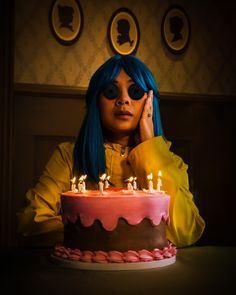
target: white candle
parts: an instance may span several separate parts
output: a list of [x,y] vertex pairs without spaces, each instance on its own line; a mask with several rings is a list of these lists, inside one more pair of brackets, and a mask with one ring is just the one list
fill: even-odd
[[110,176],[107,176],[105,179],[105,188],[106,190],[109,186],[109,182]]
[[133,191],[133,187],[131,183],[129,181],[127,185],[127,190],[129,191]]
[[78,185],[78,191],[81,192],[83,191],[83,186],[82,182],[79,182]]
[[71,184],[72,182],[71,187],[71,191],[73,192],[77,191],[75,181],[76,181],[76,177],[73,177],[73,179],[71,179]]
[[162,182],[161,178],[162,174],[161,170],[158,171],[157,187],[157,191],[160,192],[161,190]]
[[133,189],[136,190],[137,190],[137,182],[136,181],[137,177],[134,177],[133,180]]
[[133,191],[133,184],[132,186],[133,177],[131,177],[126,180],[127,182],[127,190],[129,191]]
[[85,180],[87,177],[87,175],[83,175],[82,187],[82,191],[85,192],[86,190],[86,185]]
[[77,193],[78,191],[76,187],[76,182],[75,184],[76,178],[77,177],[73,177],[70,181],[71,181],[71,190],[73,193]]
[[87,175],[82,175],[79,179],[79,181],[78,188],[80,192],[85,192],[86,190],[86,185],[85,180],[87,177]]
[[103,191],[104,183],[101,181],[99,181],[99,190],[101,195],[103,195]]
[[104,174],[100,177],[99,186],[100,194],[103,195],[104,181],[106,177],[106,174]]
[[148,176],[147,174],[147,178],[149,182],[148,184],[149,188],[148,187],[149,191],[149,192],[153,192],[153,181],[152,180],[153,176],[151,172]]

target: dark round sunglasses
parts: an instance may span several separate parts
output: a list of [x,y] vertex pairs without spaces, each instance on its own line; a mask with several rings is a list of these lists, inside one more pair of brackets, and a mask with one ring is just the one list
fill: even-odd
[[[120,96],[120,92],[118,87],[116,84],[112,83],[111,83],[104,89],[103,94],[107,99],[111,100],[116,99]],[[128,91],[129,97],[134,100],[139,100],[144,96],[145,92],[143,89],[136,84],[133,84],[129,86]]]

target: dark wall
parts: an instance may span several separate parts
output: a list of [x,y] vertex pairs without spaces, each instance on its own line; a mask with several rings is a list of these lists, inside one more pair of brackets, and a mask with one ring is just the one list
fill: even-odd
[[14,61],[13,56],[14,56],[13,51],[14,46],[13,42],[14,26],[14,15],[11,13],[14,12],[14,1],[10,0],[0,4],[0,37],[1,35],[0,44],[0,246],[7,247],[10,243],[11,245],[13,228],[12,217],[13,213],[12,196],[12,164],[13,142],[13,107],[14,103],[13,94],[13,65]]
[[166,101],[161,101],[163,122],[166,132],[166,136],[173,141],[172,149],[178,154],[183,157],[184,161],[189,165],[190,187],[193,193],[201,214],[206,222],[206,228],[202,238],[199,243],[201,244],[236,245],[234,234],[236,230],[235,220],[235,208],[236,202],[234,169],[235,165],[235,128],[236,104],[235,97],[211,97],[213,96],[197,97],[185,96],[181,98],[178,95],[178,100]]

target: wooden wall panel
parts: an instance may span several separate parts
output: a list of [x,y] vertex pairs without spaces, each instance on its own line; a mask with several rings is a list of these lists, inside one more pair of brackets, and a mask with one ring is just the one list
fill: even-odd
[[235,124],[234,120],[236,113],[236,101],[233,97],[230,99],[225,97],[213,99],[208,97],[191,100],[191,95],[188,101],[183,101],[180,97],[178,102],[171,100],[162,103],[163,124],[165,128],[167,137],[173,141],[172,150],[179,154],[189,166],[190,187],[200,211],[206,222],[206,228],[202,238],[199,244],[236,245],[234,233],[236,229],[234,218],[234,209],[236,204],[235,197],[234,171],[235,161]]
[[72,136],[44,136],[40,135],[34,137],[34,172],[33,176],[34,182],[39,178],[47,162],[55,149],[55,147],[59,144],[63,142],[70,141],[74,141],[76,137]]
[[[35,184],[41,174],[44,167],[51,155],[53,151],[59,143],[66,141],[72,141],[76,137],[82,122],[85,110],[84,99],[78,91],[73,95],[69,92],[63,93],[57,89],[53,93],[47,90],[42,91],[42,87],[35,87],[33,92],[31,88],[27,91],[28,87],[24,85],[24,88],[16,88],[15,95],[15,136],[13,170],[13,184],[14,214],[12,217],[16,228],[16,221],[15,214],[23,204],[23,198],[27,190]],[[17,244],[16,239],[13,244]]]

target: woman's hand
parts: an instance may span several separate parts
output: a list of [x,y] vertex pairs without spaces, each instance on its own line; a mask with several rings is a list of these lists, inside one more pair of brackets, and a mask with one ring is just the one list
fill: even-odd
[[140,120],[139,125],[139,138],[140,142],[143,142],[153,137],[154,137],[154,128],[152,119],[153,111],[153,92],[151,89],[148,93],[147,98],[145,102],[144,106]]

